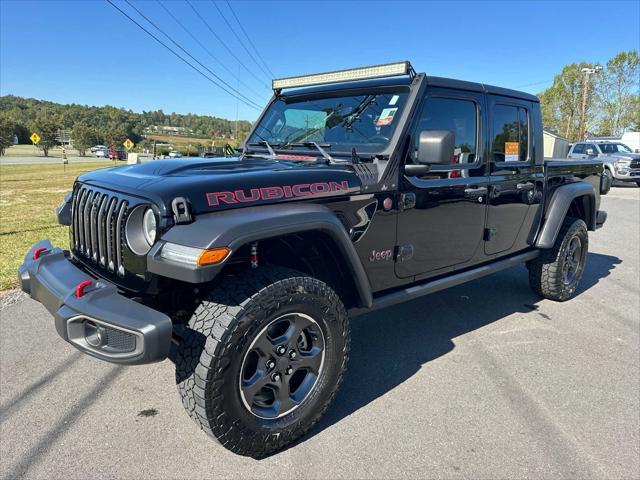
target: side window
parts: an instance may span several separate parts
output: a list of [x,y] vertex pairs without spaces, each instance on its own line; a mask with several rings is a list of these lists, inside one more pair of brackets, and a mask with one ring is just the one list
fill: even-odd
[[584,144],[580,143],[576,144],[572,152],[574,154],[583,154],[585,149],[584,146],[585,148]]
[[586,150],[590,149],[593,151],[593,155],[597,155],[598,154],[598,150],[596,146],[597,145],[591,144],[587,144],[586,146]]
[[528,132],[529,130],[527,110],[522,107],[498,104],[494,106],[493,113],[493,129],[492,154],[494,162],[517,161],[528,161]]
[[[451,160],[451,164],[472,164],[476,162],[477,148],[477,141],[478,119],[476,103],[470,100],[434,97],[429,97],[424,104],[414,136],[413,152],[411,160],[416,161],[420,132],[424,130],[447,130],[453,132],[455,139],[454,154]],[[456,168],[454,165],[445,168]]]

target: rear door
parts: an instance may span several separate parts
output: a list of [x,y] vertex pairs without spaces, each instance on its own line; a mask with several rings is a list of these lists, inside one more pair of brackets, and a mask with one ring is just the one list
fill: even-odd
[[485,234],[485,253],[491,255],[509,252],[523,246],[515,244],[523,228],[529,230],[533,223],[535,215],[529,215],[529,209],[536,196],[536,169],[532,151],[532,105],[527,101],[492,95],[488,95],[490,123],[490,151],[488,155],[490,175],[490,190],[488,198],[487,228]]

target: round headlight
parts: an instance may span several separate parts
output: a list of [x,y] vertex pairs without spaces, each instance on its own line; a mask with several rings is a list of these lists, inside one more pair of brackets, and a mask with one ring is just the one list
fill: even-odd
[[143,219],[143,232],[145,239],[151,247],[155,241],[156,237],[156,218],[154,213],[151,208],[147,208],[144,214]]
[[141,256],[147,254],[154,243],[156,239],[157,231],[157,224],[155,215],[152,209],[146,206],[137,206],[128,216],[125,228],[125,235],[128,247],[135,254]]

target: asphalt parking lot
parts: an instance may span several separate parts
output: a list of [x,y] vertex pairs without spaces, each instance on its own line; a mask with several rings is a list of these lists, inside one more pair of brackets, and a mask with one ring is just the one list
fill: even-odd
[[260,461],[231,454],[198,430],[183,410],[174,383],[174,370],[171,362],[139,367],[118,367],[86,357],[58,338],[45,308],[27,298],[15,298],[0,310],[0,473],[3,478],[353,478],[409,477],[414,478],[640,478],[640,188],[620,186],[602,200],[610,218],[604,228],[590,235],[590,254],[579,294],[575,299],[561,304],[536,298],[528,286],[525,267],[519,267],[405,304],[354,319],[352,359],[344,386],[325,418],[301,442],[285,451]]

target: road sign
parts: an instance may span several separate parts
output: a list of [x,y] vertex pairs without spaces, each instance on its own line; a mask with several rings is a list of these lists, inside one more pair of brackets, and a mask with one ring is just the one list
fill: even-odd
[[127,139],[123,142],[123,146],[128,150],[130,150],[134,145],[134,141],[133,143],[130,139]]
[[32,141],[34,145],[39,143],[40,139],[40,136],[35,132],[34,131],[30,137],[31,142]]

